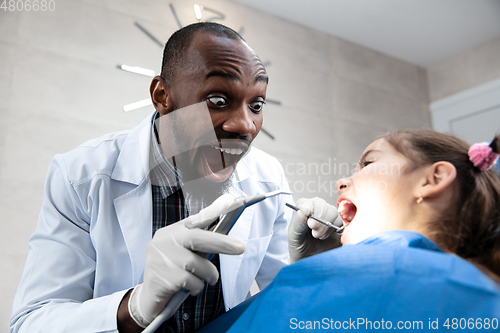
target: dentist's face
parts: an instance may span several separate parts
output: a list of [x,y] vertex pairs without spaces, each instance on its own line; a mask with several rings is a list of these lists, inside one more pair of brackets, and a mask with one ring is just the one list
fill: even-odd
[[260,60],[252,49],[243,41],[216,36],[209,33],[201,32],[194,36],[189,48],[185,65],[179,70],[168,90],[167,103],[171,111],[202,102],[207,104],[213,127],[208,130],[215,132],[215,140],[209,144],[199,144],[199,138],[207,139],[203,132],[208,129],[198,129],[195,122],[178,124],[175,129],[177,140],[188,147],[195,147],[176,157],[184,159],[184,164],[192,165],[191,176],[182,170],[186,177],[197,178],[203,177],[214,182],[223,182],[229,178],[241,158],[247,151],[260,130],[263,120],[262,110],[266,95],[268,77]]

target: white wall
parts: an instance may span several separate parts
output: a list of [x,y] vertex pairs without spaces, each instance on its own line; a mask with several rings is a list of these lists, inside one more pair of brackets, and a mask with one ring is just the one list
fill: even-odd
[[496,134],[500,133],[500,79],[498,79],[487,83],[464,91],[431,103],[430,107],[434,129],[443,132],[451,133],[465,140],[471,144],[482,142],[488,142],[492,140]]
[[431,102],[430,108],[432,113],[433,127],[437,130],[454,134],[471,143],[490,141],[494,135],[500,133],[500,37],[489,42],[445,60],[439,64],[428,69],[428,78],[429,94]]
[[[0,12],[0,224],[3,230],[0,234],[0,268],[3,273],[0,279],[0,332],[6,331],[12,300],[26,258],[28,238],[34,230],[41,203],[44,180],[48,164],[54,154],[65,152],[86,140],[108,132],[132,127],[150,113],[151,107],[126,114],[121,109],[122,105],[148,97],[149,78],[116,70],[116,65],[122,63],[160,70],[162,50],[133,25],[137,20],[164,42],[177,26],[166,1],[113,0],[57,0],[54,12]],[[265,62],[270,61],[268,98],[281,101],[281,106],[269,104],[265,107],[264,127],[277,137],[274,141],[261,134],[256,140],[255,145],[278,157],[286,168],[296,199],[302,196],[319,196],[329,200],[335,200],[335,194],[330,193],[335,180],[349,174],[348,166],[355,162],[364,148],[375,136],[390,128],[430,126],[426,72],[422,68],[346,41],[260,12],[227,0],[205,0],[199,3],[222,12],[227,16],[223,23],[235,29],[245,28],[244,37]],[[183,24],[194,23],[193,1],[172,0]]]
[[428,68],[428,81],[430,102],[434,102],[450,96],[478,86],[495,80],[500,78],[500,37],[489,42],[445,60],[435,66]]

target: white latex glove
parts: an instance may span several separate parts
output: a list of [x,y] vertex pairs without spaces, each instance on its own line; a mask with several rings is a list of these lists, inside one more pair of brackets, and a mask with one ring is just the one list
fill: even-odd
[[202,210],[198,213],[178,222],[160,229],[155,234],[152,240],[148,243],[143,283],[135,287],[131,294],[129,301],[129,312],[132,318],[142,327],[146,327],[164,308],[169,299],[178,291],[184,288],[188,290],[191,295],[195,295],[203,289],[205,280],[212,285],[216,283],[219,275],[217,269],[211,262],[195,252],[204,253],[218,253],[236,255],[243,253],[245,248],[243,243],[234,238],[225,235],[202,230],[212,223],[222,214],[232,209],[235,200],[232,196],[227,194],[220,197],[211,205]]
[[340,246],[340,235],[336,233],[334,229],[327,226],[313,219],[308,217],[312,215],[325,220],[337,226],[341,226],[342,222],[341,218],[338,214],[336,207],[327,203],[325,200],[319,198],[307,199],[302,198],[297,201],[296,205],[299,210],[293,213],[288,230],[288,244],[290,257],[289,262],[292,263],[302,259]]

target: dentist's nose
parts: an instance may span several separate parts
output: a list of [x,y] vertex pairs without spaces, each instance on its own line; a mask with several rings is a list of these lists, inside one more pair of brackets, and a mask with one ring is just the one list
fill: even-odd
[[257,131],[257,127],[253,116],[250,111],[245,108],[241,108],[231,113],[224,123],[222,127],[224,131],[238,134],[241,136],[248,136],[255,133]]

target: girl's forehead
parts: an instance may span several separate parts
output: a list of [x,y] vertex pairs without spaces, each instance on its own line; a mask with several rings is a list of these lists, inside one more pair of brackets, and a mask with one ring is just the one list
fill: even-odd
[[379,138],[368,145],[364,152],[365,153],[369,151],[385,151],[391,148],[392,147],[385,139],[381,138]]
[[364,151],[362,156],[365,156],[372,152],[376,152],[385,154],[386,155],[393,155],[407,159],[404,155],[399,152],[389,141],[384,138],[379,138],[371,143]]

